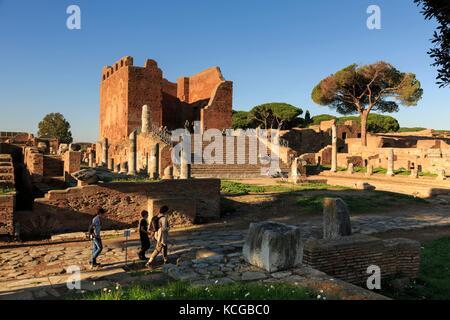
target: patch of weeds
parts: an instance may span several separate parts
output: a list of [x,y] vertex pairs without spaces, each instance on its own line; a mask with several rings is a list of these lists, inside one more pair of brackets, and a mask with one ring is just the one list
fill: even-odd
[[13,188],[0,188],[0,195],[5,195],[9,193],[13,192],[16,190]]
[[306,210],[312,213],[319,213],[323,211],[323,200],[328,197],[335,198],[337,197],[342,199],[347,205],[351,213],[359,213],[379,211],[381,209],[385,209],[399,206],[400,205],[404,205],[422,203],[426,203],[425,199],[415,198],[412,196],[386,192],[377,192],[376,194],[368,193],[357,195],[344,195],[338,196],[329,194],[310,196],[303,196],[297,199],[296,203]]
[[289,284],[273,284],[251,283],[237,283],[221,285],[199,286],[177,281],[164,285],[136,285],[126,288],[120,288],[116,290],[108,290],[97,292],[84,294],[78,299],[87,300],[306,300],[313,299],[314,295],[308,290],[302,287]]
[[295,185],[291,184],[282,184],[265,186],[251,185],[232,181],[222,180],[221,183],[221,191],[224,192],[236,195],[245,195],[251,193],[266,193],[270,192],[277,193],[290,192],[294,192],[308,190],[345,190],[350,188],[338,186],[334,186],[321,183],[307,183]]
[[420,300],[424,299],[439,300],[448,300],[450,296],[450,237],[447,237],[425,243],[421,250],[421,261],[418,279],[403,291],[399,292],[391,287],[383,288],[381,293],[395,299],[405,299]]

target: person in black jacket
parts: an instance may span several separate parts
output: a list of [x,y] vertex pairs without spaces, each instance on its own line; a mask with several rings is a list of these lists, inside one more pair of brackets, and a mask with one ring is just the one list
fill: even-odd
[[150,249],[149,228],[148,217],[149,213],[145,210],[141,212],[141,219],[139,223],[139,231],[141,246],[141,248],[138,254],[140,260],[147,260],[145,254],[148,249]]

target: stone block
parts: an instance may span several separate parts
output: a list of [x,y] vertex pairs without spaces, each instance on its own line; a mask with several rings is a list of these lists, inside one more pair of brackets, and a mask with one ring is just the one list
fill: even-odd
[[376,188],[376,187],[372,185],[367,182],[360,182],[362,181],[355,183],[355,188],[358,190],[375,190]]
[[323,233],[324,239],[338,239],[344,236],[350,236],[352,232],[351,227],[350,217],[348,208],[346,204],[342,199],[338,198],[325,198],[323,205]]
[[271,272],[286,270],[301,265],[303,256],[303,244],[301,238],[300,228],[280,223],[267,221],[268,222],[254,223],[251,224],[243,249],[243,253],[245,260],[251,264]]

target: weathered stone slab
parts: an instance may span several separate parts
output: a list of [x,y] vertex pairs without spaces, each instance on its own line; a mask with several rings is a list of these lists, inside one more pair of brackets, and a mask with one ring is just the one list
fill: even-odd
[[324,239],[332,240],[333,239],[338,239],[344,236],[350,236],[352,232],[349,211],[346,204],[342,199],[338,198],[325,198],[323,205],[323,233]]
[[251,224],[243,249],[243,253],[245,260],[251,264],[259,267],[271,272],[285,270],[302,264],[303,252],[303,244],[301,238],[301,233],[298,227],[270,221],[269,222],[253,223]]
[[364,182],[360,181],[355,184],[355,188],[358,190],[375,190],[376,188],[376,187],[372,185],[367,182]]

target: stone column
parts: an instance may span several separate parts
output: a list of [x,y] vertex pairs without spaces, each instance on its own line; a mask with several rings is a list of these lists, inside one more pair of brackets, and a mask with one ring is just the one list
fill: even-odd
[[332,145],[331,164],[331,172],[337,172],[337,128],[335,122],[332,127]]
[[136,175],[137,154],[137,131],[135,130],[130,134],[129,139],[130,147],[129,151],[128,172],[129,175]]
[[445,170],[443,169],[439,169],[438,172],[437,180],[443,181],[447,179]]
[[172,180],[173,178],[173,167],[171,166],[169,166],[165,168],[164,173],[163,179],[168,180]]
[[391,147],[388,152],[388,164],[386,176],[392,176],[390,177],[394,176],[394,151]]
[[89,160],[88,158],[89,164],[88,162],[89,167],[94,167],[95,160],[94,155],[95,154],[91,151],[89,154]]
[[292,160],[291,169],[291,181],[294,183],[298,183],[299,179],[298,164],[299,158],[297,157]]
[[108,162],[108,151],[109,147],[108,140],[107,138],[104,138],[102,142],[102,164],[103,166],[107,166]]
[[354,165],[353,163],[349,163],[348,165],[347,172],[349,174],[353,174],[354,172]]
[[182,151],[180,165],[180,179],[190,179],[191,177],[191,165],[189,160],[189,156],[185,150],[183,149]]
[[411,173],[410,177],[415,179],[419,178],[419,172],[417,168],[413,168],[411,171]]
[[121,168],[120,163],[119,163],[115,165],[114,168],[114,173],[119,173],[120,171],[120,166]]
[[159,177],[159,144],[156,144],[151,147],[149,158],[150,156],[150,162],[148,168],[148,174],[151,179],[158,179]]
[[151,124],[151,115],[149,107],[146,105],[145,104],[142,108],[142,124],[141,131],[142,133],[146,133],[150,132]]
[[367,167],[366,175],[368,176],[372,176],[373,175],[373,171],[374,169],[372,164],[368,164]]
[[111,171],[115,170],[114,169],[114,160],[113,158],[109,158],[108,161],[108,169]]

